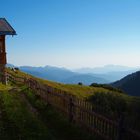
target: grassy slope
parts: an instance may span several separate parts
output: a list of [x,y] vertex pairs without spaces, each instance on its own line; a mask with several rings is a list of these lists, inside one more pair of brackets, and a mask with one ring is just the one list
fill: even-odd
[[95,94],[96,93],[108,93],[121,94],[118,92],[110,90],[100,87],[92,87],[81,85],[83,86],[71,84],[63,84],[50,81],[37,78],[34,77],[30,75],[24,73],[20,71],[16,71],[16,73],[10,70],[8,70],[8,71],[17,76],[17,75],[23,77],[28,77],[33,78],[37,80],[42,83],[55,88],[65,91],[78,97],[83,97],[87,98]]
[[50,81],[44,80],[37,78],[31,76],[22,72],[18,71],[16,73],[10,70],[9,71],[15,75],[26,77],[31,77],[35,79],[44,84],[46,84],[52,87],[57,88],[61,90],[66,91],[69,93],[81,98],[85,98],[89,100],[95,104],[101,106],[102,109],[100,113],[103,111],[107,112],[109,116],[117,116],[121,113],[119,112],[124,112],[125,116],[127,117],[126,120],[128,119],[130,122],[135,121],[137,121],[137,126],[139,129],[140,123],[140,121],[138,121],[140,116],[140,98],[136,97],[129,96],[123,93],[118,93],[120,92],[110,90],[100,87],[93,87],[76,85],[72,85],[62,84]]
[[95,137],[91,136],[83,131],[78,127],[71,124],[68,121],[65,117],[50,106],[48,106],[46,102],[43,101],[37,96],[32,92],[27,89],[26,86],[17,87],[7,86],[0,84],[0,135],[0,139],[3,140],[16,140],[20,139],[24,140],[88,140],[93,139],[95,140]]
[[[1,130],[3,130],[0,136],[2,140],[7,139],[48,139],[53,139],[53,138],[50,134],[48,128],[44,126],[44,125],[29,109],[27,105],[21,97],[20,92],[21,88],[20,90],[19,88],[17,92],[15,89],[13,91],[11,86],[9,91],[9,87],[7,88],[0,84],[0,98],[1,104],[0,109],[2,113],[1,114],[1,122],[4,124],[0,126]],[[9,122],[7,125],[6,122]]]
[[60,113],[54,108],[44,102],[45,101],[40,100],[40,98],[34,94],[32,92],[25,89],[24,93],[26,97],[26,98],[32,105],[32,106],[36,108],[39,114],[39,118],[46,124],[53,135],[54,136],[59,140],[89,140],[94,139],[92,140],[98,139],[94,137],[86,133],[81,129],[79,127],[75,126],[68,121],[67,117]]
[[[101,87],[92,87],[81,85],[63,84],[50,81],[37,78],[36,78],[32,76],[27,74],[20,71],[16,71],[16,73],[12,71],[9,69],[7,69],[8,71],[17,76],[34,78],[35,79],[41,83],[45,84],[52,87],[65,91],[78,97],[87,99],[98,105],[104,106],[105,103],[106,104],[106,102],[108,106],[111,106],[115,104],[116,108],[120,105],[125,104],[126,107],[127,105],[127,108],[133,107],[134,104],[139,106],[140,102],[140,97],[137,97],[129,96],[126,94],[121,92],[108,89]],[[102,103],[104,103],[103,105]],[[109,101],[111,102],[108,102]],[[120,104],[121,103],[123,104]]]
[[[92,87],[81,85],[64,84],[63,84],[50,81],[37,78],[36,78],[32,76],[27,74],[20,71],[16,71],[16,73],[10,70],[8,70],[8,71],[17,76],[34,78],[35,79],[41,83],[45,84],[52,87],[65,91],[78,97],[87,99],[91,101],[93,101],[97,104],[104,101],[104,99],[109,100],[111,100],[112,103],[116,102],[116,104],[119,104],[121,99],[122,102],[124,102],[129,106],[135,102],[139,104],[140,102],[140,97],[138,97],[128,96],[127,94],[117,91],[111,90],[101,87]],[[98,98],[98,102],[95,101],[95,98]],[[102,98],[103,97],[105,98]],[[102,101],[99,101],[100,100]]]

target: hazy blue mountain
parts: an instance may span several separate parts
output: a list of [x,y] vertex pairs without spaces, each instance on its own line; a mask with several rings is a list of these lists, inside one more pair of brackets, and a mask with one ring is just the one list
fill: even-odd
[[127,71],[118,71],[110,72],[103,74],[90,74],[90,75],[99,77],[105,79],[110,82],[114,82],[121,79],[129,74],[138,71],[136,70],[131,70]]
[[[133,70],[121,71],[109,71],[109,69],[111,70],[116,68],[114,67],[118,67],[118,70],[120,70],[124,67],[122,66],[116,66],[108,65],[110,66],[105,66],[107,70],[107,68],[109,68],[108,71],[110,72],[96,73],[82,73],[74,72],[64,68],[55,67],[51,66],[39,67],[23,66],[19,67],[19,69],[27,73],[37,77],[54,81],[59,82],[66,83],[70,83],[77,84],[78,82],[82,82],[84,84],[88,84],[88,85],[92,83],[111,83],[115,81],[119,80],[129,74],[136,71],[136,70],[131,69]],[[15,67],[15,66],[11,64],[7,64],[7,67]],[[124,69],[126,70],[126,66]],[[113,67],[112,69],[110,68]],[[127,68],[130,69],[132,68]]]
[[137,71],[137,72],[130,74],[120,80],[113,83],[111,85],[118,88],[122,90],[130,95],[136,96],[140,96],[140,71]]
[[114,82],[121,79],[122,78],[126,76],[131,73],[135,72],[139,70],[139,68],[128,67],[124,66],[114,65],[107,65],[103,67],[89,68],[83,68],[75,70],[72,71],[82,74],[88,74],[92,76],[99,77],[105,79],[110,82]]
[[83,73],[91,73],[95,74],[93,73],[100,74],[104,74],[112,72],[121,72],[125,71],[123,72],[128,71],[135,70],[135,71],[139,69],[137,68],[129,67],[125,66],[115,65],[106,65],[102,67],[88,68],[84,68],[73,70],[74,72]]
[[38,77],[41,78],[54,81],[58,82],[62,82],[64,78],[68,78],[75,75],[75,73],[63,68],[51,67],[53,66],[38,67],[37,67],[24,66],[20,67],[20,71],[21,70],[25,72]]
[[110,82],[105,79],[99,77],[91,76],[93,75],[83,74],[78,74],[73,76],[72,76],[63,80],[62,82],[67,83],[73,84],[77,84],[77,83],[81,82],[86,85],[90,85],[92,83],[98,83],[105,84],[103,83],[108,83]]
[[53,66],[37,67],[23,66],[18,68],[21,68],[19,69],[27,73],[37,77],[45,79],[54,81],[59,82],[66,83],[77,84],[78,82],[82,82],[82,83],[87,85],[93,83],[93,82],[100,83],[108,83],[110,82],[104,79],[99,77],[100,78],[91,75],[85,74],[80,74],[73,72],[71,72],[71,71],[64,68],[52,67]]

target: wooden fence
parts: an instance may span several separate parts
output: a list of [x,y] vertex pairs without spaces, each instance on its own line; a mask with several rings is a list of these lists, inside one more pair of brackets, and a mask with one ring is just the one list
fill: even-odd
[[64,113],[69,117],[69,121],[77,124],[83,128],[87,129],[87,130],[96,135],[97,135],[106,140],[140,140],[140,133],[128,127],[124,126],[123,119],[125,118],[121,117],[117,120],[112,120],[109,118],[101,114],[96,112],[94,105],[87,101],[80,99],[79,99],[73,95],[70,94],[65,91],[49,86],[46,84],[42,84],[36,80],[32,78],[19,77],[14,75],[10,73],[7,73],[7,78],[9,81],[24,84],[26,85],[42,98],[44,100]]

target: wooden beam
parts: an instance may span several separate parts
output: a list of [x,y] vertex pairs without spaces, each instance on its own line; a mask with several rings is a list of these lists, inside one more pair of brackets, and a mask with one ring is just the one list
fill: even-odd
[[5,67],[7,62],[6,58],[6,54],[5,41],[5,35],[0,35],[0,82],[3,82],[1,83],[6,84],[6,76]]

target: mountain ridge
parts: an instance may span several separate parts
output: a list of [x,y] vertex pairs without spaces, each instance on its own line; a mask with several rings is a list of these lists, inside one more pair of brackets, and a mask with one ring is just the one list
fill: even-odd
[[137,72],[130,74],[120,80],[117,81],[111,84],[113,86],[122,90],[128,94],[131,95],[136,96],[140,96],[140,84],[139,86],[140,80],[140,71],[137,71]]
[[[52,66],[47,65],[43,67],[25,66],[19,66],[18,68],[23,71],[34,76],[45,79],[58,82],[70,84],[76,84],[80,82],[81,82],[86,85],[91,85],[89,84],[94,83],[105,84],[114,82],[122,78],[131,73],[136,71],[135,69],[131,70],[130,69],[126,71],[117,71],[111,72],[113,71],[109,71],[106,73],[79,73],[75,71],[67,69],[68,68]],[[110,69],[111,69],[111,67],[118,67],[115,65],[106,65],[108,66],[103,66]],[[17,67],[11,64],[8,64],[7,67]],[[125,67],[126,70],[126,67],[124,66],[118,66],[119,67],[118,69]],[[101,67],[102,71],[104,70]]]
[[87,67],[83,68],[85,67],[79,69],[75,69],[74,71],[80,73],[92,73],[103,74],[113,72],[117,72],[122,71],[120,72],[125,71],[136,70],[140,68],[136,67],[131,67],[119,65],[115,65],[111,64],[110,65],[106,65],[104,66],[91,68]]

